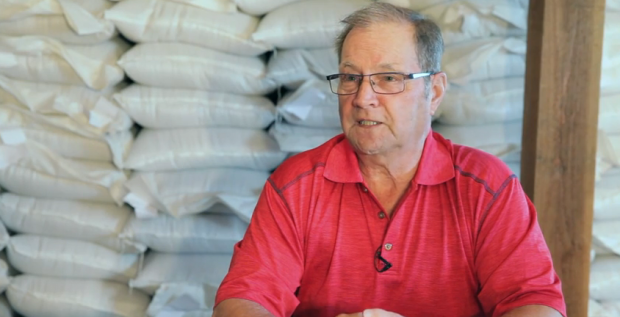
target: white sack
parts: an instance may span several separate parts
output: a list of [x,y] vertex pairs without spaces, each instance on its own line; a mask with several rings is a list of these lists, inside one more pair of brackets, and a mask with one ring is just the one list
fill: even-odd
[[203,127],[228,127],[261,129],[265,128],[275,120],[275,107],[269,99],[261,96],[247,96],[216,92],[212,92],[197,90],[175,89],[158,88],[138,85],[133,85],[114,95],[114,98],[133,119],[143,127],[157,129]]
[[266,172],[243,169],[221,168],[190,170],[171,172],[148,173],[140,172],[134,174],[125,186],[130,192],[126,200],[135,208],[135,212],[138,217],[145,217],[157,214],[148,211],[158,210],[169,214],[175,217],[180,217],[207,211],[212,212],[211,208],[218,204],[223,204],[233,213],[237,215],[246,222],[250,220],[261,192],[270,174]]
[[16,80],[0,75],[0,102],[19,106],[29,111],[31,117],[36,118],[49,124],[87,137],[97,137],[105,134],[129,130],[133,124],[131,118],[111,99],[109,95],[124,87],[123,85],[114,86],[107,90],[102,92],[95,91],[85,87],[69,85],[61,85],[31,82]]
[[143,43],[135,46],[124,55],[118,62],[130,78],[140,84],[157,87],[170,88],[196,89],[241,94],[260,95],[269,93],[276,88],[275,81],[265,78],[266,70],[266,63],[259,57],[238,56],[188,44],[176,43]]
[[604,305],[603,303],[600,303],[591,299],[589,299],[588,306],[588,317],[620,317],[620,313],[616,311],[614,307],[609,307],[609,305],[605,306]]
[[154,316],[159,317],[171,314],[175,317],[212,317],[214,302],[218,287],[205,284],[169,283],[162,283],[155,293],[147,310],[148,316]]
[[616,168],[603,174],[600,180],[595,183],[594,210],[594,218],[597,220],[620,220],[620,168]]
[[13,310],[8,302],[8,301],[4,295],[0,296],[0,317],[12,317],[15,315],[14,314]]
[[605,161],[615,166],[620,166],[620,133],[607,133],[601,130],[598,131],[597,156],[601,157]]
[[256,16],[261,16],[289,3],[296,2],[300,0],[234,0],[239,8],[243,11],[249,14]]
[[279,150],[277,144],[267,133],[262,130],[227,128],[190,128],[165,130],[145,129],[139,134],[124,165],[128,168],[141,171],[168,171],[186,169],[221,167],[233,167],[267,171],[276,168],[283,160],[286,154]]
[[441,110],[441,116],[437,119],[440,123],[456,125],[473,125],[504,122],[523,119],[524,92],[524,77],[512,77],[514,78],[496,79],[470,82],[465,86],[451,85],[445,93],[443,101],[439,107]]
[[[200,8],[207,9],[218,12],[237,12],[237,7],[234,0],[167,0],[167,1],[185,4],[191,5]],[[112,1],[122,1],[120,0],[109,0]]]
[[267,67],[267,77],[276,81],[278,85],[283,85],[289,88],[295,89],[302,85],[306,80],[317,79],[330,86],[326,79],[327,75],[338,73],[338,56],[334,47],[329,48],[309,49],[297,49],[277,51],[269,60]]
[[420,11],[436,5],[444,3],[454,1],[452,0],[379,0],[376,2],[380,2],[389,3],[398,6],[408,8],[416,11]]
[[471,126],[454,126],[439,124],[433,125],[433,130],[437,132],[454,143],[467,146],[481,150],[496,156],[508,162],[515,161],[520,161],[520,157],[522,132],[522,120],[517,121]]
[[612,134],[620,134],[620,94],[616,94],[614,95],[601,95],[599,105],[599,110],[598,129],[606,132]]
[[491,37],[526,36],[528,8],[518,1],[512,0],[460,0],[458,1],[444,3],[422,10],[421,13],[429,17],[438,24],[442,31],[443,40],[446,45]]
[[66,279],[43,277],[37,277],[29,275],[22,275],[15,278],[7,290],[7,296],[11,305],[18,313],[30,317],[144,317],[149,303],[149,297],[137,290],[132,290],[126,285],[116,282],[97,280]]
[[[133,213],[131,209],[125,206],[117,206],[113,204],[107,204],[66,200],[40,199],[20,196],[4,192],[0,197],[0,219],[9,229],[18,233],[30,234],[84,241],[94,243],[122,253],[140,253],[145,251],[146,247],[121,236],[127,223]],[[5,240],[4,245],[9,242]]]
[[601,95],[620,94],[620,85],[618,84],[620,81],[620,54],[617,53],[620,51],[620,12],[606,12],[602,54],[601,67]]
[[157,291],[161,284],[170,283],[180,285],[184,284],[189,285],[209,285],[217,288],[221,283],[228,272],[230,264],[233,255],[227,254],[169,254],[152,252],[146,257],[143,268],[137,278],[131,280],[129,285],[142,291],[147,294],[152,295]]
[[[9,267],[7,263],[4,259],[0,259],[0,294],[4,292],[10,284],[9,273]],[[4,317],[1,313],[1,308],[0,311],[0,317]]]
[[620,0],[607,0],[606,3],[606,9],[610,11],[620,11]]
[[79,85],[98,90],[102,90],[120,83],[124,77],[123,71],[117,64],[117,60],[129,48],[129,44],[118,38],[95,45],[66,45],[50,38],[34,36],[13,37],[5,36],[0,36],[0,73],[14,79],[37,82]]
[[296,125],[319,128],[341,128],[339,109],[338,95],[331,92],[329,84],[326,80],[322,81],[313,79],[308,81],[295,91],[287,94],[278,102],[277,111],[287,122]]
[[20,0],[16,1],[3,1],[0,5],[0,34],[17,36],[30,35],[37,35],[50,37],[65,43],[89,45],[99,43],[110,39],[117,34],[113,23],[103,19],[103,11],[113,6],[111,2],[104,0],[65,0],[61,1],[55,0]]
[[31,235],[14,235],[11,239],[7,248],[8,259],[12,266],[22,273],[48,277],[98,279],[111,280],[125,283],[137,276],[139,255],[135,254],[121,254],[105,247],[88,242]]
[[[34,114],[28,110],[9,104],[0,104],[0,131],[13,130],[18,131],[28,140],[35,141],[56,154],[65,158],[109,162],[114,162],[118,167],[122,163],[124,159],[129,152],[133,140],[133,136],[132,132],[128,130],[121,132],[89,138],[68,131],[56,126],[51,126],[47,124],[52,120],[46,120],[46,117],[50,117],[54,115],[45,116]],[[9,141],[5,142],[0,140],[0,144],[10,145]]]
[[275,138],[281,151],[288,152],[301,152],[315,148],[328,141],[339,134],[343,133],[341,128],[312,128],[288,124],[284,122],[278,122],[270,128],[269,133],[271,135]]
[[122,186],[126,180],[126,175],[110,163],[102,162],[66,159],[59,156],[35,141],[28,140],[20,144],[14,145],[0,145],[0,157],[4,166],[0,170],[0,186],[15,194],[42,198],[83,200],[101,202],[115,202],[120,204],[126,192]]
[[482,80],[497,79],[509,77],[523,77],[525,74],[525,64],[526,42],[524,38],[489,38],[487,39],[475,40],[447,46],[442,61],[442,70],[446,72],[449,82],[463,86],[473,81]]
[[7,229],[4,223],[2,222],[0,222],[0,251],[5,250],[3,249],[7,246],[10,239],[10,237],[7,231]]
[[259,18],[238,12],[226,13],[217,12],[173,1],[155,0],[125,0],[106,12],[106,18],[114,23],[123,35],[134,42],[140,43],[155,42],[177,42],[196,45],[236,55],[256,56],[272,49],[271,45],[254,41],[249,38],[257,28],[259,23]]
[[126,237],[139,242],[158,252],[171,253],[218,253],[231,254],[236,243],[242,240],[248,225],[233,215],[206,214],[176,218],[167,216],[145,219],[132,218],[125,230]]
[[590,298],[601,301],[620,300],[620,258],[616,255],[612,255],[610,256],[598,256],[591,265],[590,274]]
[[620,219],[616,220],[604,219],[606,220],[595,220],[593,223],[593,243],[599,246],[612,252],[617,255],[620,255],[620,234],[618,229],[620,225]]
[[291,3],[280,7],[269,13],[261,20],[257,30],[252,36],[252,40],[265,42],[284,49],[305,48],[324,48],[333,47],[336,37],[343,27],[340,21],[353,12],[371,3],[366,0],[304,0]]

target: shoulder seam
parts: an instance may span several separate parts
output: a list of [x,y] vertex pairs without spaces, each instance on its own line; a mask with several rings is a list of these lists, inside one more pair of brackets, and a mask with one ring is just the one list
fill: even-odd
[[511,175],[506,178],[506,179],[498,189],[497,191],[487,205],[484,210],[479,224],[478,233],[479,233],[486,218],[491,207],[499,196],[508,185],[512,179],[516,178],[516,174],[511,174]]
[[272,183],[272,186],[280,193],[284,192],[287,189],[305,177],[314,173],[317,168],[326,166],[324,162],[319,162],[314,165],[310,170],[303,172],[298,175],[292,180],[279,189],[275,186],[275,183]]
[[490,187],[486,181],[479,178],[473,174],[468,172],[463,171],[461,167],[457,165],[454,165],[454,168],[461,174],[466,177],[468,177],[474,180],[474,181],[483,185],[486,191],[493,196],[496,194]]
[[268,181],[269,183],[276,192],[288,210],[291,211],[291,209],[281,190],[276,186],[272,178],[270,177],[269,176]]

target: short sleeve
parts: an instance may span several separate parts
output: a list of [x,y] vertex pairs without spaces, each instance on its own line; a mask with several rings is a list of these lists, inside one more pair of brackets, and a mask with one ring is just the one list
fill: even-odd
[[550,253],[538,223],[535,207],[524,192],[517,178],[513,175],[506,180],[494,194],[482,215],[479,225],[476,242],[475,268],[480,284],[479,300],[484,310],[486,316],[499,317],[516,308],[528,305],[542,305],[551,307],[566,317],[566,309],[559,278],[554,269]]
[[235,298],[253,301],[261,305],[277,317],[288,317],[292,315],[299,303],[295,293],[300,284],[303,271],[303,263],[302,240],[297,228],[295,220],[287,204],[269,179],[262,192],[243,240],[236,244],[229,272],[221,284],[216,296],[215,305],[227,299]]

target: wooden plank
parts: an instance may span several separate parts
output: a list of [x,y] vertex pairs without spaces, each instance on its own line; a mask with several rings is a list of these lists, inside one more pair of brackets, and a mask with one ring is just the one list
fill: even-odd
[[589,295],[589,262],[593,212],[594,179],[598,110],[605,0],[530,0],[528,23],[528,42],[526,78],[521,181],[526,192],[537,207],[540,224],[553,256],[555,267],[561,277],[569,316],[587,316],[587,307]]

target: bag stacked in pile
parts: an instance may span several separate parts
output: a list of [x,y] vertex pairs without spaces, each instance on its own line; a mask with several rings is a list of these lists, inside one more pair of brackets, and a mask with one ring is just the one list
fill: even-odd
[[483,150],[501,158],[518,174],[519,167],[522,121],[525,65],[527,13],[527,1],[511,0],[460,0],[456,1],[434,0],[419,1],[405,0],[383,0],[398,5],[405,5],[433,19],[441,28],[445,46],[445,51],[442,61],[442,70],[447,74],[449,86],[440,108],[440,115],[432,128],[454,142]]
[[7,290],[8,299],[15,310],[26,317],[51,316],[143,316],[148,304],[148,297],[140,292],[130,290],[126,283],[136,275],[140,255],[146,248],[120,237],[131,211],[123,206],[127,176],[122,166],[133,140],[132,119],[111,99],[111,95],[123,87],[124,73],[116,62],[129,48],[129,43],[121,39],[112,23],[103,19],[104,12],[114,4],[105,0],[17,0],[0,2],[0,162],[0,186],[8,191],[0,196],[0,218],[14,234],[7,247],[8,262],[22,275],[15,276]]
[[371,1],[359,0],[305,0],[292,2],[266,14],[252,38],[272,44],[276,49],[268,64],[268,77],[276,82],[281,89],[278,104],[278,121],[269,131],[276,139],[282,150],[291,153],[301,152],[318,146],[342,132],[338,111],[338,96],[332,93],[326,75],[338,73],[338,57],[334,46],[336,37],[342,29],[341,20],[354,11],[367,5]]
[[591,265],[590,286],[590,298],[597,306],[601,314],[592,316],[620,316],[620,235],[618,234],[620,226],[620,125],[620,61],[620,1],[607,1],[607,9],[605,23],[601,77],[601,94],[599,106],[598,139],[598,171],[601,175],[595,184],[595,195],[593,237],[593,248],[595,252],[595,258]]
[[228,269],[234,244],[242,239],[261,191],[270,173],[287,157],[267,130],[275,119],[275,105],[267,96],[276,90],[276,82],[266,77],[266,53],[273,49],[273,44],[252,38],[259,25],[260,19],[254,10],[260,9],[265,1],[245,1],[237,7],[233,1],[157,0],[123,0],[105,12],[106,19],[114,24],[122,35],[136,43],[117,63],[135,83],[115,94],[113,99],[142,127],[123,166],[134,171],[124,187],[129,191],[124,200],[134,208],[134,214],[123,235],[147,246],[150,250],[145,259],[143,270],[129,283],[132,287],[154,296],[147,313],[150,317],[168,313],[180,316],[187,314],[210,314],[216,290]]

